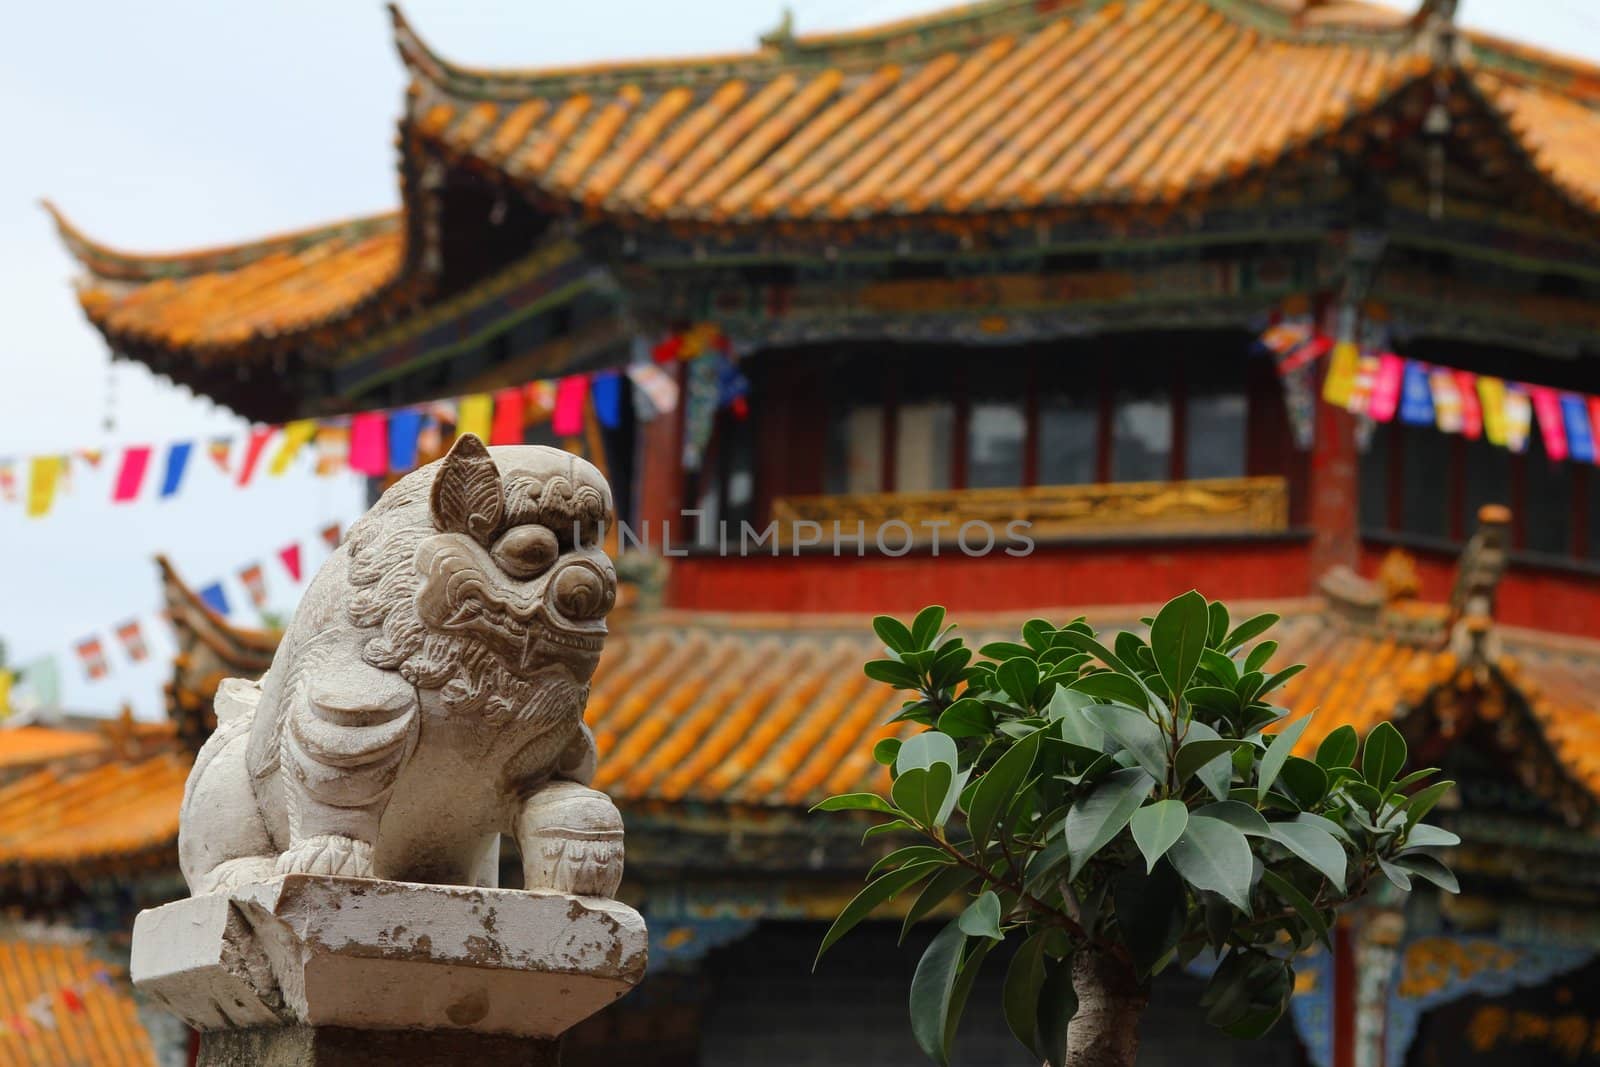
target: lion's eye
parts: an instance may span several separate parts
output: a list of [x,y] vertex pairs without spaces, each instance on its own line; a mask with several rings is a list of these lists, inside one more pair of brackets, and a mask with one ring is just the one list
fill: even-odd
[[556,535],[548,528],[538,525],[525,525],[513,528],[499,538],[491,550],[491,555],[500,568],[513,577],[526,580],[535,577],[547,570],[561,553]]

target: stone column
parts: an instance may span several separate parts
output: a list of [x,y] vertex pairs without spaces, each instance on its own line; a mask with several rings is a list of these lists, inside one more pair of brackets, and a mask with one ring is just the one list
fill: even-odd
[[138,988],[202,1033],[200,1067],[259,1065],[417,1065],[479,1063],[552,1067],[559,1062],[559,1035],[627,992],[643,977],[646,959],[646,926],[634,910],[613,900],[554,892],[444,886],[317,875],[287,875],[231,891],[187,899],[144,912],[136,920],[131,972]]

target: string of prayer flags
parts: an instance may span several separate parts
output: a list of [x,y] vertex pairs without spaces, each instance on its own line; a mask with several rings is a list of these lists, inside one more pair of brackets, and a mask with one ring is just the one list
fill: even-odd
[[303,447],[314,438],[317,428],[316,420],[302,419],[284,424],[282,438],[269,466],[269,474],[275,477],[284,475]]
[[115,632],[129,659],[136,663],[145,661],[149,655],[148,646],[144,638],[139,620],[135,617],[117,626]]
[[160,492],[162,498],[171,497],[178,492],[184,476],[193,447],[191,442],[177,442],[170,445],[167,451]]
[[34,456],[30,463],[28,495],[26,506],[27,517],[40,517],[51,511],[65,462],[64,457],[58,455]]
[[1527,386],[1526,390],[1536,416],[1546,454],[1550,459],[1559,461],[1568,457],[1567,441],[1558,394],[1553,388],[1540,386]]
[[298,542],[294,542],[279,550],[278,556],[288,574],[295,583],[300,583],[302,576],[302,564],[301,549]]
[[456,428],[456,434],[460,436],[471,433],[486,441],[491,440],[491,435],[493,420],[493,397],[489,394],[477,394],[460,398]]
[[112,500],[117,503],[124,503],[137,499],[153,450],[147,446],[128,447],[124,452],[116,479]]
[[246,444],[246,451],[237,476],[237,484],[241,487],[248,485],[252,479],[261,457],[274,432],[274,427],[253,427]]
[[98,637],[90,637],[77,643],[76,652],[83,664],[86,675],[90,681],[97,681],[105,677],[109,670],[102,645]]
[[218,614],[227,617],[230,613],[230,608],[226,593],[220,581],[209,584],[199,590],[197,594],[204,603]]
[[513,445],[522,444],[524,439],[524,404],[525,390],[521,387],[512,387],[499,390],[493,395],[494,413],[487,443],[494,445]]
[[1573,460],[1593,464],[1596,459],[1595,443],[1588,405],[1583,397],[1569,393],[1560,393],[1559,398],[1560,410],[1565,430],[1568,453]]
[[577,436],[583,432],[583,417],[588,394],[588,376],[581,374],[562,378],[557,386],[552,421],[552,430],[558,437]]
[[390,473],[405,473],[417,466],[418,446],[423,420],[423,414],[413,407],[394,410],[390,415],[388,425],[388,465]]

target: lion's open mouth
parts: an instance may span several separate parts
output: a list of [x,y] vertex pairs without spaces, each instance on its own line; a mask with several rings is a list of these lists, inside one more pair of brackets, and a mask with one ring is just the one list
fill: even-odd
[[494,649],[509,666],[519,673],[524,673],[543,660],[579,661],[590,668],[603,647],[606,634],[603,626],[589,632],[575,632],[556,629],[537,617],[523,618],[499,605],[473,600],[460,604],[440,626],[442,630],[472,633]]

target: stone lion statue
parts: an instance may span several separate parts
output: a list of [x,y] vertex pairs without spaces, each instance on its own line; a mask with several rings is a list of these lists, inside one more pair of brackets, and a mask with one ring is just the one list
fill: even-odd
[[616,592],[615,571],[598,543],[613,511],[609,487],[594,466],[566,452],[539,446],[487,447],[465,434],[446,457],[406,476],[386,492],[315,576],[260,683],[230,680],[218,690],[218,728],[199,753],[184,794],[179,841],[180,865],[193,895],[213,893],[287,873],[319,873],[458,885],[497,885],[499,834],[514,834],[521,848],[526,887],[612,897],[620,881],[623,857],[621,816],[605,795],[587,787],[595,767],[595,743],[582,717]]

